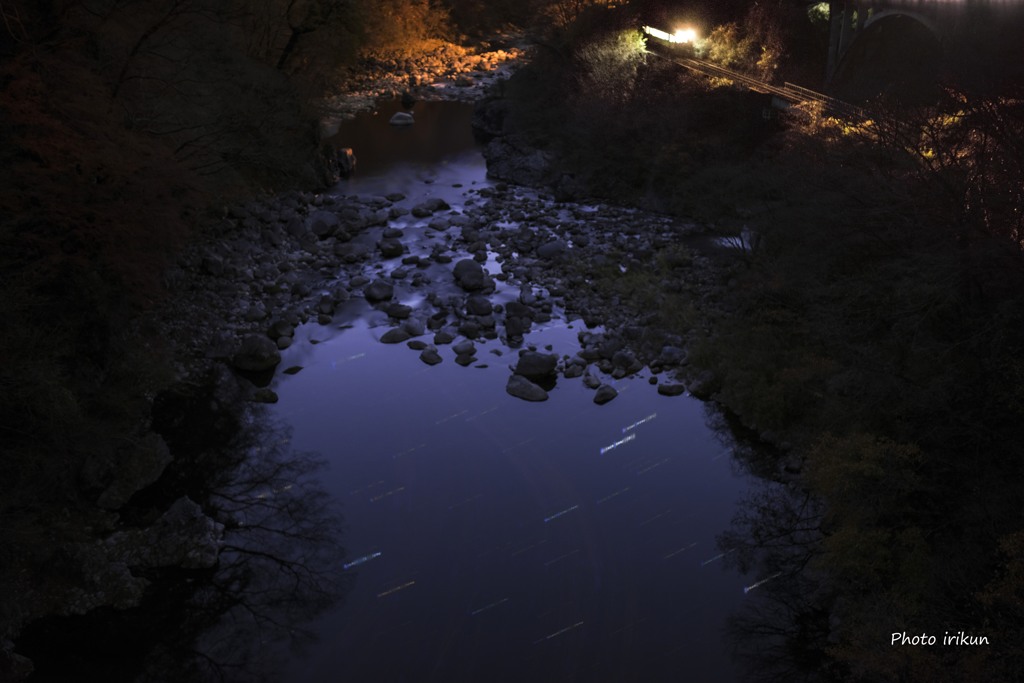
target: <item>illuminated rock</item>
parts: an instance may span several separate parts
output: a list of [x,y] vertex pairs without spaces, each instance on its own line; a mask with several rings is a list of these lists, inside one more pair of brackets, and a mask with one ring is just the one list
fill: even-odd
[[406,126],[414,124],[414,119],[411,113],[405,112],[396,112],[389,121],[390,124],[396,126]]

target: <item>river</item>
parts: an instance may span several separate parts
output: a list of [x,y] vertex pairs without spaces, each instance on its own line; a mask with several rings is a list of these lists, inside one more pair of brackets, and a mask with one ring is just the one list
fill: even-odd
[[[451,348],[440,347],[443,362],[431,367],[405,346],[379,343],[387,317],[356,297],[335,314],[332,326],[302,325],[279,367],[298,369],[275,378],[273,417],[291,429],[293,450],[319,452],[330,464],[322,482],[341,504],[346,523],[345,542],[354,583],[346,603],[314,626],[320,640],[291,662],[289,680],[299,683],[338,681],[731,681],[737,677],[721,635],[727,616],[744,601],[744,577],[725,570],[715,536],[726,529],[749,479],[737,472],[728,448],[708,426],[704,404],[688,396],[663,397],[648,383],[646,370],[633,378],[601,378],[620,392],[616,399],[600,407],[579,380],[561,380],[544,403],[529,403],[506,394],[505,386],[516,352],[499,339],[476,341],[478,363],[458,366]],[[357,173],[333,191],[346,194],[404,193],[410,206],[428,197],[443,197],[455,210],[481,199],[478,190],[490,186],[469,126],[470,107],[454,103],[418,103],[412,128],[388,126],[392,104],[343,125],[335,142],[356,149]],[[571,354],[584,323],[564,319],[556,308],[552,320],[527,332],[524,344]],[[414,254],[424,222],[406,215],[392,221]],[[411,289],[396,291],[396,300],[415,306],[423,297]],[[494,301],[513,298],[519,291],[500,282]]]

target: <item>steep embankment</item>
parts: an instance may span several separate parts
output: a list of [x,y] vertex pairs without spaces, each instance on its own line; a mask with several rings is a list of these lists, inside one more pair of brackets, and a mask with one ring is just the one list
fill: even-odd
[[[598,35],[590,52],[577,45],[512,81],[483,123],[495,136],[489,159],[500,172],[577,196],[595,195],[662,207],[703,218],[735,235],[732,266],[722,269],[718,301],[704,301],[685,322],[707,332],[690,349],[689,362],[709,373],[702,387],[745,425],[780,448],[786,457],[761,466],[761,472],[788,483],[786,496],[753,498],[724,542],[744,566],[778,579],[759,588],[766,601],[737,624],[736,634],[758,673],[803,671],[833,680],[1010,678],[1019,664],[1020,574],[1021,437],[1021,295],[1024,279],[1019,213],[1021,100],[1019,91],[987,96],[959,93],[924,110],[879,116],[872,122],[843,122],[800,109],[774,122],[760,122],[760,107],[743,112],[744,94],[644,65],[622,42]],[[934,633],[986,634],[990,648],[895,648],[888,638],[896,622]],[[656,296],[664,282],[633,282],[632,299]],[[613,270],[597,276],[592,286],[607,287],[624,278]],[[616,73],[617,88],[596,87],[594,73]]]

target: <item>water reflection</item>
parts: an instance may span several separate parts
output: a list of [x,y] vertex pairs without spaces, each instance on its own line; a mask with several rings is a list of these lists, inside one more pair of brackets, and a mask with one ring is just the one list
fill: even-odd
[[[129,609],[99,608],[81,616],[45,618],[24,629],[17,643],[19,651],[32,659],[37,669],[28,681],[57,681],[88,680],[155,682],[281,680],[274,663],[285,664],[288,651],[309,641],[312,633],[304,625],[341,601],[349,582],[342,571],[341,519],[336,507],[317,479],[323,463],[311,454],[292,451],[288,430],[271,424],[266,415],[232,400],[231,379],[223,376],[176,387],[158,400],[153,422],[169,444],[175,459],[158,482],[137,494],[121,512],[123,526],[91,552],[109,552],[106,562],[117,563],[119,556],[133,576],[146,581],[140,604]],[[188,510],[190,524],[185,528],[172,511]],[[204,538],[194,536],[195,522],[207,532]]]
[[[443,364],[426,367],[415,351],[377,342],[372,327],[357,318],[343,331],[310,348],[295,345],[284,352],[286,365],[302,357],[303,372],[278,379],[276,413],[293,427],[297,446],[323,452],[332,463],[322,480],[344,502],[353,556],[374,558],[353,567],[358,576],[345,609],[329,615],[316,627],[323,637],[305,661],[296,660],[293,681],[316,683],[337,680],[488,681],[562,680],[675,681],[686,671],[697,680],[733,681],[732,665],[720,639],[727,612],[743,600],[744,580],[719,566],[699,566],[728,522],[744,482],[733,471],[713,433],[705,427],[703,405],[691,399],[662,397],[644,381],[612,380],[621,394],[614,402],[598,407],[580,380],[561,380],[544,406],[519,401],[503,391],[511,363],[502,340],[477,340],[479,355],[496,357],[487,369],[465,368],[449,361],[455,351],[442,346]],[[563,323],[529,331],[525,343],[562,349],[576,339],[576,330]],[[601,448],[628,436],[630,443],[600,455]],[[334,362],[357,355],[359,362]]]
[[758,474],[757,483],[750,488],[739,502],[730,529],[718,537],[717,544],[721,552],[704,563],[721,561],[751,578],[743,590],[746,598],[742,607],[729,619],[728,634],[736,661],[742,668],[743,680],[783,682],[841,680],[839,672],[829,670],[830,661],[825,652],[830,643],[829,598],[821,576],[815,571],[814,562],[820,551],[822,504],[789,478],[782,476],[781,455],[710,403],[709,422],[745,469]]
[[[276,415],[293,427],[297,447],[323,452],[331,464],[322,481],[344,503],[353,555],[367,560],[349,566],[357,575],[346,609],[329,614],[316,626],[323,639],[308,657],[293,660],[292,683],[317,683],[340,680],[435,681],[623,681],[734,680],[734,668],[721,640],[726,614],[743,600],[743,581],[720,564],[701,567],[700,560],[713,552],[715,534],[725,529],[745,480],[733,471],[695,399],[661,397],[644,379],[620,380],[592,371],[619,392],[614,401],[599,407],[580,378],[560,379],[544,404],[525,403],[504,391],[520,345],[562,354],[578,351],[580,323],[563,319],[556,306],[549,321],[526,325],[514,339],[474,339],[475,354],[486,362],[460,368],[453,346],[439,342],[440,363],[426,366],[416,351],[378,341],[385,316],[354,299],[337,311],[330,327],[300,326],[293,345],[283,352],[283,366],[302,365],[302,373],[276,378]],[[347,142],[360,158],[358,171],[335,189],[342,194],[404,194],[403,207],[440,196],[457,211],[486,198],[466,188],[486,186],[484,160],[472,146],[467,106],[438,103],[439,121],[464,117],[459,141],[445,142],[448,132],[430,133],[429,118],[420,115],[411,130],[396,130],[387,125],[388,111],[360,119]],[[492,302],[518,307],[519,288],[499,281]],[[439,161],[410,135],[434,136],[445,151]],[[450,266],[438,266],[437,288],[453,288]],[[414,294],[399,283],[395,297],[408,303]],[[501,269],[492,252],[485,266],[492,274]]]
[[399,101],[380,101],[374,112],[358,114],[352,121],[346,121],[328,142],[337,148],[352,148],[358,161],[353,179],[390,173],[396,165],[416,167],[424,171],[424,178],[429,178],[429,169],[448,165],[453,157],[469,152],[479,156],[475,151],[475,142],[471,127],[473,105],[451,102],[417,102],[410,110],[416,122],[408,126],[391,126],[388,121],[395,112],[406,110]]

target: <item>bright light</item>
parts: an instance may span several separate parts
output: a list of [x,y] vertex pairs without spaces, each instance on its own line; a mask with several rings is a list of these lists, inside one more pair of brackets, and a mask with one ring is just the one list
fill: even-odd
[[689,43],[693,42],[698,38],[695,29],[691,28],[682,28],[677,30],[673,36],[673,42],[682,43]]
[[691,43],[697,41],[697,34],[695,29],[691,28],[682,28],[671,34],[649,26],[644,26],[643,29],[645,33],[659,39],[672,43]]

